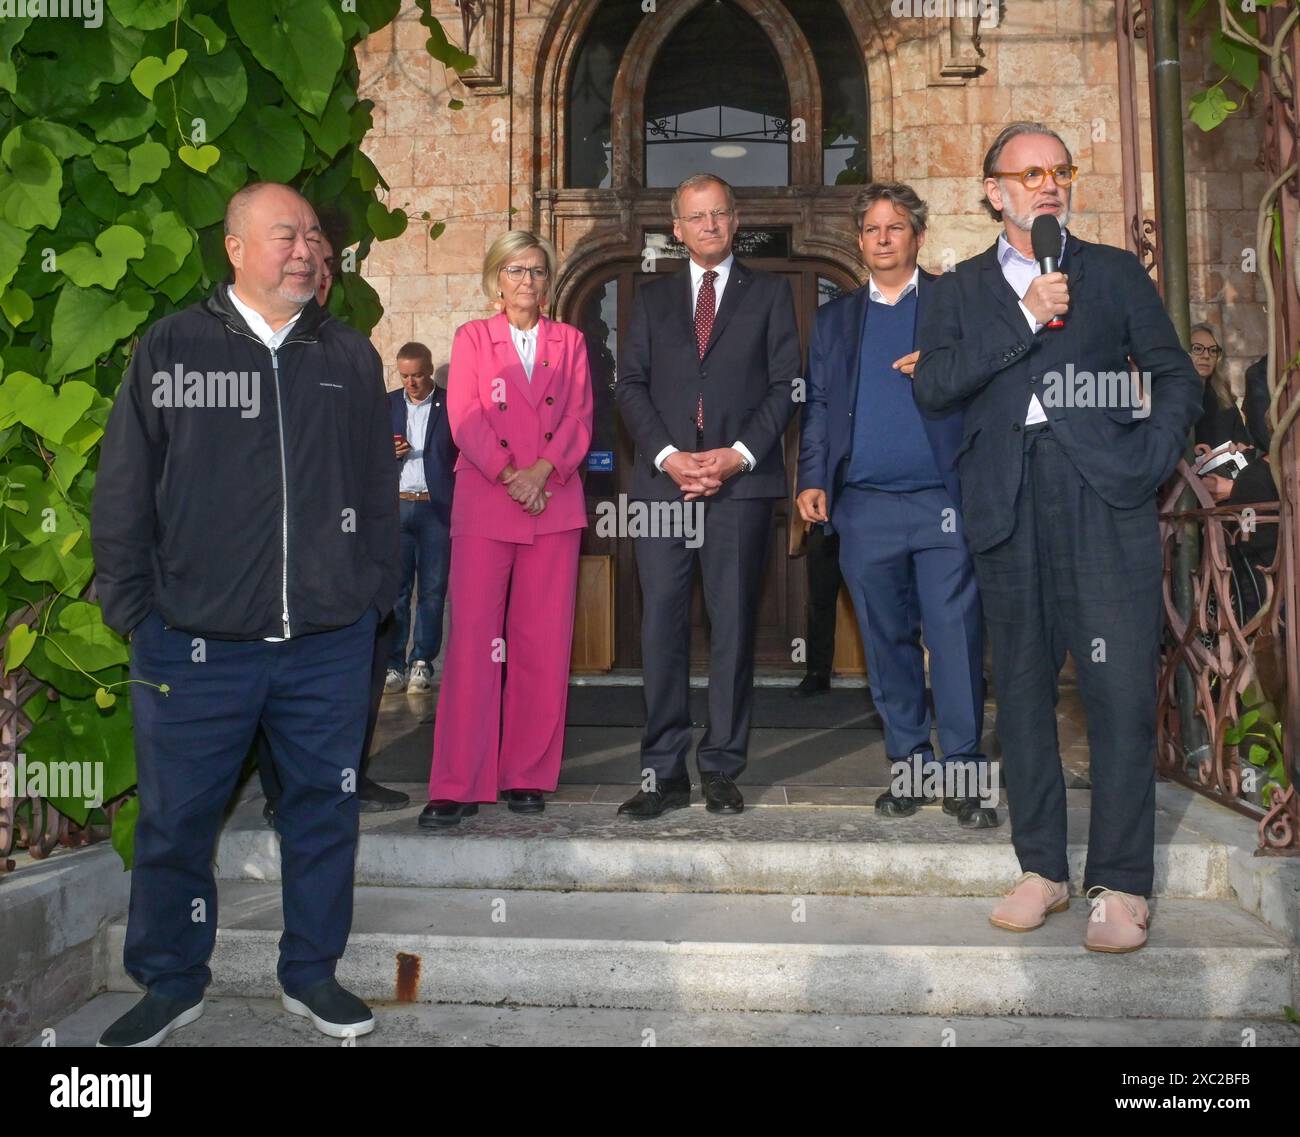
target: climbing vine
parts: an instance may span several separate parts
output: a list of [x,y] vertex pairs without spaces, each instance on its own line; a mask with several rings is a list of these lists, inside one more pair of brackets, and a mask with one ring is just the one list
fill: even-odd
[[[402,234],[407,215],[383,204],[387,185],[359,145],[372,124],[372,103],[358,97],[357,44],[398,16],[399,0],[106,0],[98,27],[71,16],[0,18],[0,581],[3,585],[3,686],[0,704],[0,811],[0,869],[14,842],[15,826],[34,836],[33,798],[42,798],[79,827],[112,818],[113,842],[130,865],[135,779],[126,643],[104,624],[95,598],[89,520],[99,443],[133,343],[149,324],[200,299],[228,274],[221,225],[226,200],[241,186],[257,179],[292,183],[333,218],[342,265],[329,302],[335,314],[367,333],[383,314],[377,296],[357,271],[373,242]],[[98,801],[66,785],[68,764],[94,764]],[[23,781],[41,783],[41,794],[23,793]]]

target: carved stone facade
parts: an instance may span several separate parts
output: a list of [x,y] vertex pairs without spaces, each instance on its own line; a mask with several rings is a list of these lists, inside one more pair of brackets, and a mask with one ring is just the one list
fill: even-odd
[[[427,224],[415,220],[403,238],[375,245],[364,269],[386,308],[374,339],[393,375],[393,352],[406,339],[422,340],[444,361],[456,325],[490,312],[478,285],[482,258],[491,239],[508,227],[533,227],[554,240],[565,263],[553,297],[553,312],[564,319],[579,291],[604,266],[641,257],[646,227],[668,225],[668,190],[643,188],[644,91],[660,49],[701,0],[433,0],[450,40],[474,53],[479,65],[460,80],[427,55],[415,5],[409,2],[396,23],[368,40],[361,54],[362,94],[375,102],[375,127],[363,145],[391,188],[388,203],[447,222],[443,236],[429,241]],[[1126,245],[1114,0],[1002,0],[999,11],[981,20],[904,14],[923,7],[886,0],[821,0],[840,7],[860,51],[869,109],[870,167],[873,177],[910,182],[931,205],[931,228],[921,263],[936,272],[993,242],[999,229],[981,209],[978,172],[984,151],[1004,122],[1035,117],[1052,125],[1068,140],[1081,171],[1071,226],[1082,238]],[[1265,347],[1264,313],[1243,253],[1253,243],[1255,202],[1264,188],[1260,164],[1262,129],[1247,106],[1241,118],[1208,137],[1186,127],[1193,320],[1208,319],[1224,330],[1234,382]],[[790,253],[846,279],[861,279],[849,210],[855,187],[821,184],[822,106],[816,54],[781,0],[733,0],[768,35],[785,77],[792,120],[803,119],[804,141],[791,141],[789,185],[740,189],[742,224],[783,228],[790,233]],[[610,185],[603,189],[570,187],[565,173],[570,81],[583,38],[601,3],[647,7],[619,64],[612,95]],[[1142,134],[1144,205],[1153,206],[1145,66],[1138,62],[1138,103]],[[1191,33],[1185,37],[1186,95],[1193,93],[1209,66],[1207,45]]]

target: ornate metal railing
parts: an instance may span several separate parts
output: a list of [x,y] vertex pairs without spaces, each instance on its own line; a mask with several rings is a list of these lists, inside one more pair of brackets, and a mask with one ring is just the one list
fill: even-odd
[[[18,668],[0,680],[0,875],[15,868],[14,852],[21,849],[35,859],[44,859],[57,847],[79,847],[110,837],[113,814],[125,799],[118,799],[104,808],[108,824],[79,825],[38,796],[19,796],[18,759],[23,744],[33,725],[23,706],[38,693],[48,692],[47,686],[23,668]],[[32,613],[28,607],[14,612],[0,635],[0,653],[14,626]]]
[[[1217,506],[1184,461],[1179,464],[1178,474],[1165,491],[1160,515],[1165,567],[1164,596],[1166,631],[1159,678],[1160,711],[1157,728],[1157,765],[1159,771],[1258,821],[1260,852],[1300,853],[1300,795],[1293,784],[1272,786],[1265,768],[1244,758],[1232,727],[1242,721],[1247,691],[1258,691],[1273,707],[1282,708],[1286,672],[1285,619],[1279,582],[1285,578],[1286,542],[1277,542],[1278,553],[1254,572],[1244,558],[1246,550],[1278,536],[1279,502],[1254,503],[1248,506]],[[1200,525],[1201,556],[1193,581],[1192,619],[1183,620],[1174,599],[1172,570],[1176,547],[1188,520]],[[1209,741],[1203,747],[1187,747],[1174,689],[1179,665],[1186,666],[1194,681],[1197,716],[1205,725]],[[1179,511],[1177,501],[1187,486],[1196,496],[1197,508]],[[1247,593],[1263,603],[1253,612],[1241,602]]]

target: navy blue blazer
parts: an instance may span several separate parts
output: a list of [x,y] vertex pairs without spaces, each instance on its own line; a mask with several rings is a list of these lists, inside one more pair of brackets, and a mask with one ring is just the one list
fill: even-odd
[[[833,516],[834,502],[843,486],[850,460],[862,338],[869,309],[869,284],[818,309],[810,353],[806,402],[803,410],[797,487],[800,493],[813,487],[826,490],[828,516]],[[922,421],[945,486],[959,509],[961,497],[954,461],[963,434],[963,418],[960,407],[943,413],[921,411]],[[917,323],[918,330],[932,297],[935,276],[921,269],[918,280]],[[900,371],[899,382],[910,382]]]
[[[454,468],[458,455],[458,450],[452,439],[446,407],[446,390],[436,386],[431,396],[433,402],[423,454],[425,477],[431,503],[440,517],[449,525],[454,481]],[[393,434],[407,435],[407,407],[404,387],[388,393]]]
[[[1061,266],[1069,281],[1070,307],[1061,330],[1043,329],[1033,335],[997,259],[997,245],[963,262],[936,282],[926,313],[918,325],[919,358],[912,386],[919,405],[933,411],[965,407],[964,435],[956,459],[962,488],[965,537],[975,553],[990,549],[1012,534],[1023,460],[1023,428],[1031,393],[1038,394],[1054,436],[1088,485],[1112,507],[1126,510],[1149,505],[1187,447],[1190,430],[1201,412],[1202,385],[1149,276],[1131,252],[1080,240],[1070,233]],[[1114,393],[1097,399],[1109,386],[1129,397],[1130,358],[1143,375],[1149,406],[1121,406]],[[1099,380],[1080,382],[1081,371]]]

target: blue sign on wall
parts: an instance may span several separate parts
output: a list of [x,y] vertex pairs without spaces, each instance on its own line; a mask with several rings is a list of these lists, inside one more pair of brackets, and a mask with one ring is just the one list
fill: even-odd
[[586,468],[589,472],[612,472],[614,468],[614,452],[610,450],[590,451],[587,457]]

